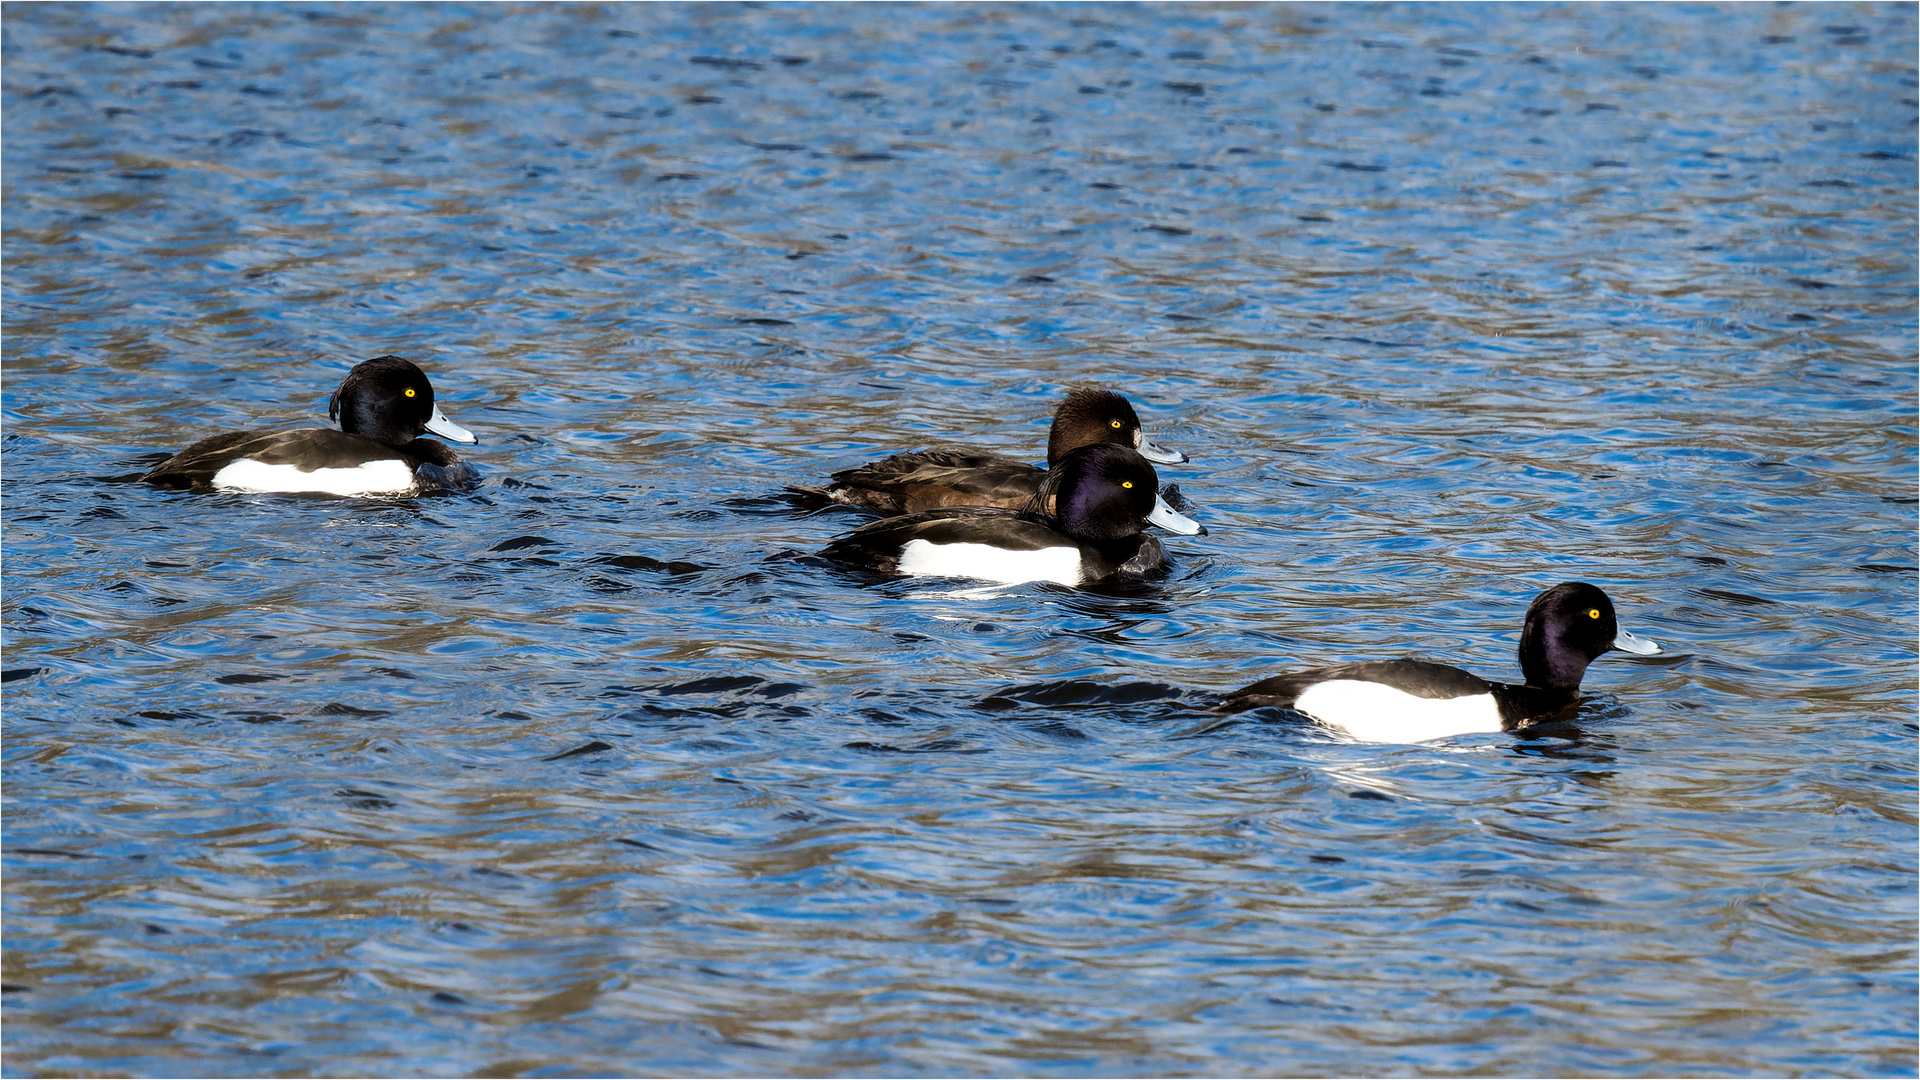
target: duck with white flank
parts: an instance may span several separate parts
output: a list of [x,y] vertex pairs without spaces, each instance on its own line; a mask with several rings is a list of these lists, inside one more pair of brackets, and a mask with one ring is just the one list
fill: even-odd
[[329,419],[337,419],[341,429],[309,428],[280,432],[264,431],[230,432],[204,439],[159,464],[141,478],[144,482],[180,489],[344,495],[409,495],[431,490],[466,490],[478,477],[445,444],[420,437],[427,432],[462,443],[477,443],[472,433],[448,420],[436,404],[432,385],[420,367],[397,356],[385,355],[356,364],[329,401]]
[[1661,651],[1656,643],[1619,629],[1611,600],[1601,589],[1583,582],[1566,582],[1538,594],[1528,609],[1517,654],[1525,684],[1515,685],[1487,681],[1458,668],[1416,659],[1369,661],[1328,666],[1269,678],[1228,694],[1219,711],[1236,712],[1264,707],[1291,708],[1367,742],[1419,742],[1462,734],[1513,730],[1569,716],[1579,702],[1579,687],[1590,661],[1612,650],[1647,656]]
[[[852,567],[890,574],[971,578],[1002,583],[1048,581],[1074,587],[1118,576],[1148,576],[1165,570],[1168,561],[1159,541],[1143,532],[1151,524],[1185,536],[1204,533],[1200,525],[1173,510],[1157,494],[1157,477],[1151,465],[1130,447],[1097,444],[1070,452],[1045,477],[1043,486],[1029,496],[1028,510],[978,506],[935,509],[873,522],[826,547],[824,558]],[[1051,501],[1058,511],[1050,514],[1038,509]]]

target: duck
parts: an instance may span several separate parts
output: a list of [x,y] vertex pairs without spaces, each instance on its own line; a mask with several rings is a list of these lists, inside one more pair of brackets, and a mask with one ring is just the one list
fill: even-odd
[[[1172,509],[1158,493],[1158,479],[1152,465],[1132,447],[1098,443],[1065,454],[1021,510],[990,506],[943,507],[872,521],[826,547],[820,555],[839,565],[888,575],[958,577],[1007,584],[1045,581],[1073,587],[1125,576],[1144,577],[1164,573],[1169,563],[1160,542],[1143,531],[1151,524],[1181,535],[1204,534],[1200,524]],[[1055,505],[1054,514],[1040,508]]]
[[247,431],[222,433],[199,441],[156,465],[139,479],[162,487],[200,491],[323,494],[344,496],[407,495],[433,490],[464,490],[472,486],[477,476],[446,444],[420,437],[428,432],[467,445],[479,441],[471,432],[449,420],[436,403],[431,381],[417,365],[396,355],[382,355],[353,366],[329,401],[329,420],[337,420],[341,429],[305,428],[288,431]]
[[[1017,459],[962,446],[948,445],[899,454],[831,474],[829,486],[818,491],[832,502],[871,509],[887,515],[904,514],[951,506],[994,506],[1015,510],[1023,508],[1042,484],[1048,470]],[[1133,406],[1122,394],[1102,389],[1082,387],[1071,389],[1055,410],[1048,441],[1047,462],[1050,469],[1073,451],[1089,445],[1121,445],[1154,463],[1179,464],[1189,461],[1186,454],[1161,448],[1145,435]]]
[[1528,608],[1517,650],[1524,682],[1518,685],[1489,681],[1456,667],[1414,658],[1345,663],[1274,676],[1229,693],[1216,709],[1229,714],[1264,707],[1291,708],[1363,742],[1422,743],[1461,734],[1518,730],[1570,716],[1580,698],[1579,687],[1591,661],[1615,649],[1640,656],[1660,653],[1658,643],[1619,629],[1613,602],[1600,587],[1572,580],[1540,592]]

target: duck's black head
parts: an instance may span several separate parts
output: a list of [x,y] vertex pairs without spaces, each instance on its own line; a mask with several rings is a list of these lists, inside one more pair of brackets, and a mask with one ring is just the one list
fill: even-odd
[[329,418],[338,420],[341,430],[394,446],[404,445],[429,432],[466,444],[478,441],[469,431],[449,421],[436,405],[433,388],[423,371],[411,362],[392,354],[366,360],[353,368],[329,401]]
[[1656,643],[1619,630],[1612,600],[1600,588],[1584,582],[1564,582],[1537,595],[1528,610],[1518,651],[1521,668],[1528,686],[1576,691],[1591,661],[1614,648],[1644,655],[1660,651]]
[[1110,391],[1088,388],[1074,388],[1056,410],[1049,435],[1048,462],[1050,467],[1058,464],[1068,453],[1086,446],[1109,444],[1131,448],[1150,460],[1165,463],[1180,463],[1188,460],[1185,454],[1161,449],[1145,437],[1135,410],[1124,396]]
[[1083,447],[1068,454],[1049,471],[1048,481],[1055,499],[1055,516],[1061,531],[1075,539],[1097,546],[1139,535],[1150,523],[1187,536],[1203,532],[1198,524],[1172,510],[1158,495],[1157,475],[1151,464],[1132,448],[1105,444]]

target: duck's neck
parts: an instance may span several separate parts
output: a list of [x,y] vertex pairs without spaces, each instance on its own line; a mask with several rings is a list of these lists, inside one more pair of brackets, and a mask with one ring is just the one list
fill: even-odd
[[386,422],[365,412],[358,414],[342,413],[341,427],[346,433],[360,436],[391,446],[404,446],[416,440],[421,432],[403,430],[402,426]]
[[1577,692],[1591,659],[1564,648],[1556,646],[1547,638],[1546,629],[1542,624],[1530,621],[1524,632],[1518,651],[1519,662],[1527,686],[1570,693]]
[[1577,690],[1539,688],[1532,686],[1496,685],[1493,692],[1504,730],[1513,730],[1567,717],[1580,699]]

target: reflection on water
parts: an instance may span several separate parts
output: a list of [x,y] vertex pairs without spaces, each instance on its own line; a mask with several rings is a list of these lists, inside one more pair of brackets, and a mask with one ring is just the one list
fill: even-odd
[[[1302,7],[850,7],[12,6],[5,18],[5,1001],[8,1073],[1170,1074],[1915,1072],[1914,9],[1910,7]],[[1119,387],[1190,464],[1165,469],[1210,535],[1167,539],[1175,570],[1158,584],[1091,590],[855,579],[809,557],[862,515],[798,507],[783,491],[893,450],[950,440],[1036,457],[1061,390],[1090,381]],[[1537,589],[1568,578],[1599,582],[1668,655],[1603,659],[1578,722],[1532,738],[1477,736],[1420,746],[1360,746],[1282,712],[1213,717],[1213,696],[1290,666],[1417,652],[1511,679],[1520,617]],[[314,424],[353,361],[392,351],[426,364],[485,481],[475,494],[396,501],[172,494],[125,482],[160,455],[220,429]]]

